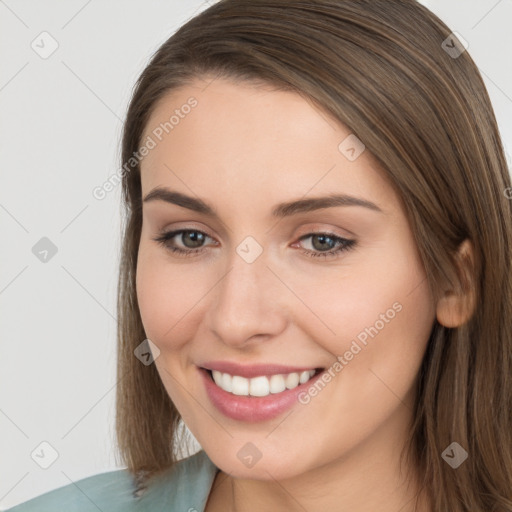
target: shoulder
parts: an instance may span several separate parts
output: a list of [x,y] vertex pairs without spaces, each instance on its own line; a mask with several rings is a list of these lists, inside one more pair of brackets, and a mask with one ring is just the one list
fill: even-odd
[[149,481],[146,489],[141,493],[136,493],[136,486],[133,476],[125,469],[116,470],[91,476],[57,489],[48,492],[7,510],[6,512],[55,512],[59,511],[74,512],[85,512],[102,510],[110,512],[137,512],[147,510],[190,510],[203,511],[214,479],[218,469],[208,457],[203,449],[195,454],[179,461],[173,467]]

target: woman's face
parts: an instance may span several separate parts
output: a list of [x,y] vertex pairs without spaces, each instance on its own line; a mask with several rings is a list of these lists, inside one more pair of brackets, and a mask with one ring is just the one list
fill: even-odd
[[[158,347],[155,363],[165,388],[191,431],[216,465],[234,476],[256,479],[285,479],[363,453],[368,463],[397,454],[413,410],[414,386],[436,313],[412,233],[399,198],[367,149],[346,129],[297,94],[218,79],[199,81],[168,94],[153,112],[141,141],[148,147],[141,165],[142,198],[159,188],[168,191],[143,202],[143,223],[137,265],[137,295],[146,336]],[[332,200],[329,206],[324,198],[344,195],[358,199]],[[155,240],[172,231],[187,230],[160,242]],[[215,369],[219,387],[204,368]],[[315,370],[324,369],[303,383]]]

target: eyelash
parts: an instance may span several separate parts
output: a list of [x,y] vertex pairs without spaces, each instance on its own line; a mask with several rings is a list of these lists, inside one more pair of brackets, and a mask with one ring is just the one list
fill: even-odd
[[[327,236],[335,242],[340,244],[338,248],[323,252],[314,252],[309,250],[301,249],[301,252],[307,256],[315,258],[339,257],[342,252],[350,250],[356,245],[356,241],[352,239],[346,239],[327,232],[315,232],[302,236],[299,240],[301,241],[315,235],[322,235]],[[183,249],[170,245],[171,240],[177,235],[189,232],[196,233],[200,233],[211,239],[207,234],[198,230],[182,229],[163,233],[158,237],[154,238],[153,240],[162,245],[173,253],[180,254],[185,257],[189,257],[201,252],[206,248],[203,247],[196,249]]]

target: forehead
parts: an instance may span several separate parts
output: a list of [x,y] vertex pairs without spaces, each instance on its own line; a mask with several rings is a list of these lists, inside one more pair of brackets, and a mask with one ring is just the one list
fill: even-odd
[[[257,196],[262,200],[280,201],[286,196],[292,198],[329,193],[334,191],[362,195],[375,202],[393,199],[385,196],[393,193],[376,161],[346,126],[336,121],[296,92],[275,90],[270,86],[236,82],[223,79],[196,80],[192,83],[167,93],[156,106],[146,126],[142,141],[152,138],[154,146],[140,163],[143,194],[157,186],[171,186],[183,192],[234,200],[233,194]],[[348,158],[346,151],[352,147],[361,154],[356,159]]]

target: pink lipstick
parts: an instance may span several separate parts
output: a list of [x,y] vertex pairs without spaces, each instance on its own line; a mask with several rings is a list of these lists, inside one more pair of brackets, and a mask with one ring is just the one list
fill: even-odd
[[[243,365],[226,361],[219,362],[205,362],[198,369],[205,386],[206,392],[213,405],[223,414],[228,417],[239,421],[254,422],[265,421],[276,417],[288,410],[298,401],[298,395],[306,390],[321,376],[323,369],[312,367],[295,367],[271,364]],[[301,374],[312,370],[316,371],[313,376],[309,376],[306,382],[297,384],[296,376],[289,377],[296,383],[292,389],[285,389],[279,392],[267,394],[267,396],[256,396],[237,394],[227,391],[215,383],[211,372],[216,371],[249,379],[265,376],[269,378],[273,375],[281,375],[286,376],[293,373]]]

